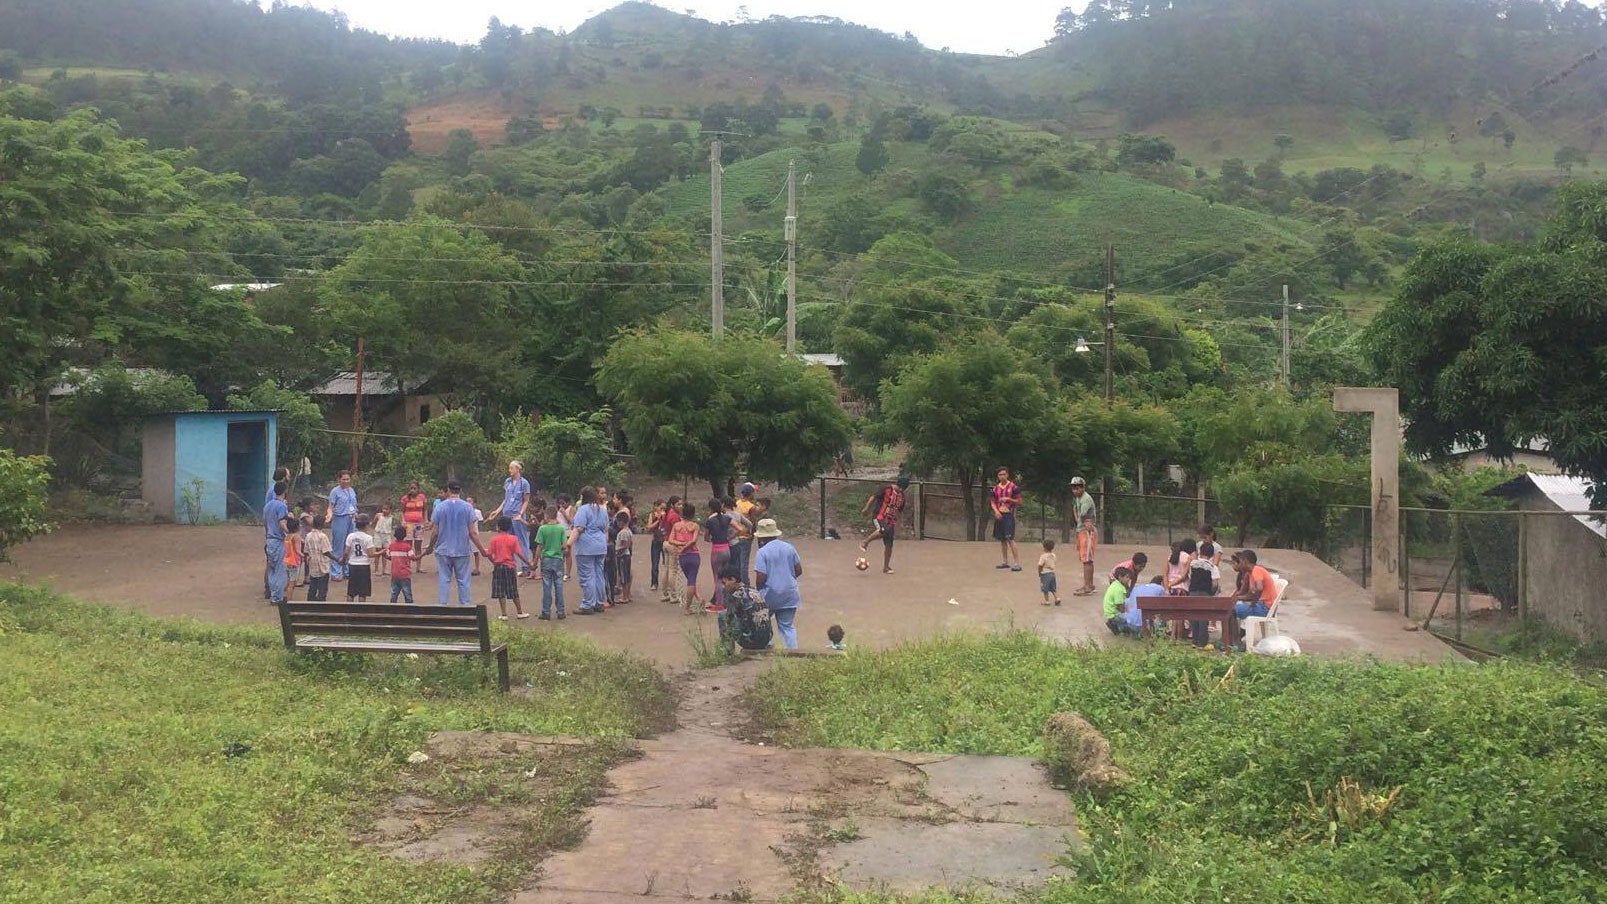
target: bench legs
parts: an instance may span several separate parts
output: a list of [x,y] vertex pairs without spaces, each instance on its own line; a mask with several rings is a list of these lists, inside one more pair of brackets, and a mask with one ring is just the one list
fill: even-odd
[[510,691],[509,659],[508,650],[505,648],[496,652],[496,661],[498,677],[498,687],[501,692],[506,693]]

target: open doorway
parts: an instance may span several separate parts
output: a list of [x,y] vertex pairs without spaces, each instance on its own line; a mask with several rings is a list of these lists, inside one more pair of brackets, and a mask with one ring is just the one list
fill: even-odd
[[229,423],[227,439],[227,495],[226,516],[231,519],[260,515],[267,491],[268,467],[267,420]]

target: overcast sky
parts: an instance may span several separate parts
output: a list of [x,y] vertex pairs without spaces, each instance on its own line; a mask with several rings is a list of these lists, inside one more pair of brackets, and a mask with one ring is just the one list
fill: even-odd
[[[957,52],[1000,54],[1010,51],[1024,53],[1042,46],[1052,36],[1054,19],[1062,7],[1083,5],[1084,0],[995,0],[980,5],[923,0],[753,0],[747,3],[682,0],[657,4],[678,11],[693,10],[697,16],[714,21],[735,20],[739,6],[745,5],[749,16],[758,20],[772,15],[797,16],[828,15],[896,34],[912,31],[924,45],[936,49],[947,47]],[[297,0],[304,4],[345,12],[354,26],[399,36],[444,38],[460,42],[478,41],[492,15],[514,26],[571,30],[595,14],[617,4],[604,0],[381,0]]]

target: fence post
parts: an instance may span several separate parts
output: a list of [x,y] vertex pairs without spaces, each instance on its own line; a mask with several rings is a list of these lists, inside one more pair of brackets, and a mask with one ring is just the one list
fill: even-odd
[[826,531],[826,509],[827,505],[826,492],[826,479],[822,476],[819,480],[819,532],[818,537],[823,540],[827,536]]
[[1373,545],[1372,509],[1364,509],[1364,534],[1366,541],[1363,547],[1362,568],[1362,587],[1371,587],[1371,561]]
[[917,539],[925,540],[926,515],[925,492],[925,482],[917,483],[915,516],[917,525]]
[[1517,601],[1518,616],[1521,624],[1527,620],[1529,614],[1527,586],[1528,566],[1528,529],[1527,513],[1520,511],[1518,517]]
[[1408,515],[1402,519],[1403,528],[1400,532],[1398,558],[1404,593],[1403,604],[1403,612],[1409,620],[1412,616],[1412,596],[1413,590],[1410,577],[1410,563],[1408,537],[1410,520]]
[[[1466,557],[1458,558],[1455,567],[1455,639],[1460,643],[1463,639],[1464,579],[1463,564]],[[1462,516],[1458,513],[1454,518],[1453,534],[1460,550],[1463,541]]]
[[1061,515],[1060,542],[1066,544],[1071,542],[1074,505],[1072,503],[1069,490],[1063,490],[1059,503]]

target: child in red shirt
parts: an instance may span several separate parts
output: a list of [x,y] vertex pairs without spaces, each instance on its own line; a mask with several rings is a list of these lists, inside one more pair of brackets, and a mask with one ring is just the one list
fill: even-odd
[[506,601],[513,600],[518,619],[526,619],[530,615],[523,610],[519,595],[517,565],[521,560],[526,569],[531,567],[530,559],[524,552],[517,538],[511,533],[513,525],[511,517],[504,515],[497,519],[498,532],[487,545],[486,552],[493,565],[492,594],[499,604],[500,611],[499,620],[508,620]]
[[400,597],[409,605],[414,603],[412,584],[413,563],[418,557],[408,535],[409,531],[405,525],[396,525],[392,531],[392,540],[386,548],[386,553],[382,561],[388,561],[391,579],[391,589],[390,602],[395,605]]

